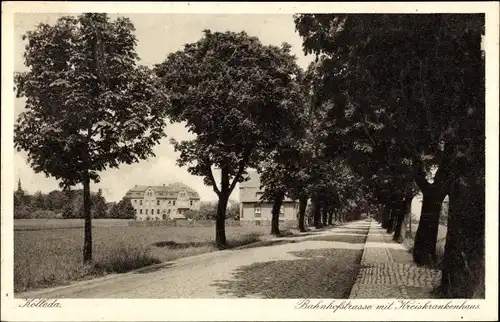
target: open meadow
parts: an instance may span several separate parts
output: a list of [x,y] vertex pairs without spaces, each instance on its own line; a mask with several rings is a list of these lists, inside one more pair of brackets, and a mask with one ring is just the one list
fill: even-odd
[[[82,260],[84,235],[83,220],[56,220],[34,220],[15,221],[14,242],[14,289],[16,293],[34,289],[67,284],[72,281],[86,279],[114,273],[121,273],[153,264],[217,250],[214,244],[215,227],[127,227],[127,220],[93,220],[93,239],[94,265],[83,265]],[[261,236],[269,234],[269,226],[248,226],[246,227],[227,227],[226,232],[230,248],[258,241]]]

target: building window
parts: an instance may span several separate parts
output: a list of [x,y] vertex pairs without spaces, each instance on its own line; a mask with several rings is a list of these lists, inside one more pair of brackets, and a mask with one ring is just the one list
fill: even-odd
[[168,209],[168,214],[172,213],[171,212],[171,209]]
[[143,212],[142,208],[141,210],[140,208],[139,213],[142,214]]
[[173,206],[177,205],[176,204],[176,201],[175,200],[172,202]]
[[171,201],[169,199],[168,204],[169,205],[171,205]]
[[145,212],[146,215],[148,215],[148,209],[146,209]]
[[143,201],[141,199],[140,201],[140,205],[142,206],[143,205]]
[[261,209],[260,205],[255,205],[254,208],[254,212],[255,214],[259,214],[261,213]]
[[282,206],[280,207],[280,211],[279,215],[280,217],[284,215],[284,206]]
[[160,203],[160,200],[157,200],[157,204],[159,207]]
[[157,214],[160,214],[160,209],[157,209]]
[[134,203],[136,203],[138,201],[134,199]]
[[190,206],[193,206],[193,201],[191,199],[190,204]]

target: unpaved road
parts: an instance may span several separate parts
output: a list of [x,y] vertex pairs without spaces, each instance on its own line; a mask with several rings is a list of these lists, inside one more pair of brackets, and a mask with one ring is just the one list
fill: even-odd
[[312,232],[296,237],[285,237],[272,241],[273,245],[207,253],[145,268],[138,271],[75,283],[69,286],[17,294],[16,298],[151,298],[256,298],[325,297],[336,298],[347,297],[356,276],[369,225],[369,221],[358,221],[323,231]]

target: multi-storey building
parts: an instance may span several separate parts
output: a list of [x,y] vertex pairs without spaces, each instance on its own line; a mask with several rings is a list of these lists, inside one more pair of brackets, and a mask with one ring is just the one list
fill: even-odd
[[130,199],[135,210],[136,220],[163,220],[179,218],[184,218],[183,213],[188,210],[199,210],[200,204],[199,194],[193,189],[182,183],[173,183],[173,184],[158,186],[135,186],[127,192],[125,198]]
[[[239,187],[240,199],[240,221],[254,222],[255,224],[259,224],[265,221],[270,221],[272,218],[272,210],[273,204],[270,202],[262,202],[260,199],[264,191],[260,187],[261,183],[258,173],[255,171],[249,171],[249,180],[244,182],[240,183]],[[280,221],[285,221],[296,220],[298,212],[298,202],[285,197],[280,212]]]

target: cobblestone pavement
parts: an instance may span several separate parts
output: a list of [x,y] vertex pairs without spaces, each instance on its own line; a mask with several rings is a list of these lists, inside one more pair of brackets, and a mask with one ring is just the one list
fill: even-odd
[[388,234],[379,225],[376,221],[372,221],[369,230],[361,262],[362,266],[358,274],[355,285],[353,287],[349,298],[396,298],[401,299],[432,298],[431,291],[440,282],[441,271],[433,269],[423,268],[412,263],[411,255],[403,245],[395,242],[387,238]]

